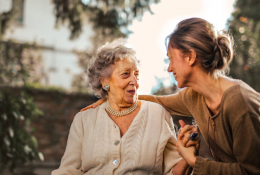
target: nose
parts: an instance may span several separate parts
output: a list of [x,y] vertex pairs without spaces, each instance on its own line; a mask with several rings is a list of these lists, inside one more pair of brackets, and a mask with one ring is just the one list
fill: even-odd
[[136,75],[132,75],[131,78],[129,85],[130,84],[131,85],[138,86],[138,80],[139,80],[137,76]]
[[172,67],[171,69],[170,63],[167,70],[168,72],[172,72]]

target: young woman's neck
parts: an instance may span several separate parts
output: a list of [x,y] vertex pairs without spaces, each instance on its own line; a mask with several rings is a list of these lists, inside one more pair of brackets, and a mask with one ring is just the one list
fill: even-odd
[[192,78],[191,77],[192,81],[189,82],[189,87],[192,87],[192,89],[204,96],[207,105],[211,110],[213,113],[217,113],[219,109],[223,94],[229,88],[238,83],[238,81],[221,75],[216,78],[215,78],[211,75],[210,75],[205,72],[198,72],[197,70],[197,74],[194,74]]
[[214,113],[218,112],[219,108],[223,93],[224,93],[225,89],[223,89],[222,82],[224,77],[220,76],[218,78],[214,78],[213,76],[201,71],[194,75],[191,82],[189,82],[189,86],[193,88],[192,89],[204,96],[207,106],[210,108],[213,113]]

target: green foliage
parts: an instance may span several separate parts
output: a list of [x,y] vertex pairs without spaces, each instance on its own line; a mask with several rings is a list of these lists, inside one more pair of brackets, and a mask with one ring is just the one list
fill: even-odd
[[2,88],[0,94],[0,145],[1,143],[0,152],[0,165],[3,169],[7,168],[11,171],[13,171],[15,167],[24,163],[30,161],[37,159],[43,159],[43,155],[37,151],[37,141],[35,137],[31,135],[34,129],[30,125],[30,121],[43,113],[39,110],[38,110],[34,103],[32,97],[22,91],[21,94],[13,94],[13,91],[9,90],[6,88]]
[[[68,22],[68,26],[71,32],[71,39],[78,37],[82,31],[82,26],[84,21],[90,20],[93,24],[95,30],[101,30],[102,35],[119,35],[124,36],[120,29],[122,27],[127,27],[131,23],[133,19],[138,18],[140,19],[146,10],[152,13],[150,8],[150,4],[159,2],[159,0],[98,0],[52,0],[55,5],[56,24]],[[88,18],[87,20],[86,15]]]
[[42,59],[38,52],[38,47],[34,44],[25,43],[21,44],[10,40],[5,42],[1,40],[3,35],[13,18],[14,20],[18,9],[17,2],[22,0],[13,0],[13,8],[8,12],[0,14],[1,23],[0,30],[0,85],[5,87],[1,87],[0,92],[0,170],[0,174],[3,169],[8,169],[12,171],[18,166],[29,161],[40,159],[43,159],[43,155],[37,151],[37,141],[35,137],[31,135],[31,134],[34,129],[30,127],[30,120],[42,114],[35,105],[32,98],[27,94],[23,93],[19,94],[13,94],[13,91],[7,89],[11,86],[23,86],[29,83],[35,83],[39,82],[42,76],[43,69],[42,64]]
[[232,20],[229,21],[229,29],[232,34],[234,38],[234,42],[236,46],[236,53],[232,62],[230,66],[230,75],[234,78],[241,79],[252,87],[260,93],[260,80],[259,76],[260,72],[260,49],[259,51],[260,45],[260,12],[259,14],[260,1],[256,0],[237,0],[236,9],[232,15]]
[[236,11],[235,10],[236,16],[237,18],[244,17],[252,19],[253,21],[258,22],[260,21],[259,14],[260,4],[259,0],[237,0],[235,5]]

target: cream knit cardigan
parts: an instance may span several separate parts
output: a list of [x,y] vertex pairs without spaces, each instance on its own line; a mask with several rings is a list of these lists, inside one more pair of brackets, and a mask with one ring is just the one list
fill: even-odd
[[120,129],[106,113],[105,108],[107,103],[104,103],[96,108],[87,110],[83,112],[79,112],[75,117],[70,129],[66,150],[62,159],[59,169],[53,171],[51,175],[97,175],[101,174],[110,175],[112,174],[117,175],[133,175],[164,174],[172,174],[172,169],[181,159],[176,149],[176,139],[171,116],[163,107],[158,104],[151,102],[142,101],[140,110],[134,119],[127,132],[120,138]]

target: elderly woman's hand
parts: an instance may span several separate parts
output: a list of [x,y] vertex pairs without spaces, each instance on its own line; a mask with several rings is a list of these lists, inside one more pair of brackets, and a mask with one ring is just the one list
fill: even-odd
[[199,137],[194,141],[190,140],[190,134],[193,133],[198,133],[198,129],[194,126],[190,125],[186,125],[184,121],[180,120],[179,122],[181,126],[181,129],[179,134],[177,138],[177,145],[176,143],[178,153],[183,157],[183,158],[190,166],[194,167],[196,160],[196,156],[198,152],[200,144],[200,137]]
[[180,156],[182,156],[185,161],[192,167],[196,166],[195,165],[196,159],[196,154],[197,150],[196,150],[195,146],[191,146],[187,148],[184,146],[180,136],[178,136],[177,139],[177,145],[176,143],[177,150]]
[[[191,125],[186,125],[184,121],[183,120],[179,120],[179,121],[181,128],[180,132],[179,133],[178,137],[180,137],[183,143],[183,146],[186,147],[186,148],[191,146],[195,146],[197,151],[199,150],[200,143],[201,139],[199,135],[198,129],[195,126]],[[198,134],[198,138],[197,139],[193,141],[194,140],[190,140],[190,135],[191,133],[195,133]]]
[[91,105],[88,106],[80,110],[82,112],[86,110],[91,108],[95,108],[100,105],[106,101],[105,99],[101,99]]

